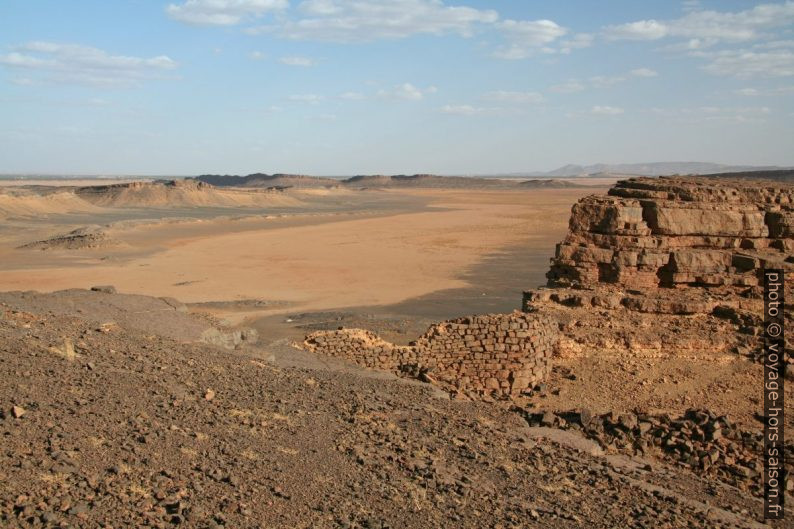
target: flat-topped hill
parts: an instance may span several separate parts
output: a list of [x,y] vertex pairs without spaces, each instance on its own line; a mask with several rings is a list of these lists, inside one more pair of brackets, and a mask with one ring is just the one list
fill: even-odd
[[339,185],[341,181],[330,178],[291,174],[271,174],[255,173],[244,176],[224,175],[202,175],[185,180],[190,181],[197,181],[223,187],[261,187],[265,188],[272,187],[276,188],[281,187],[334,187]]
[[202,182],[224,187],[271,187],[275,188],[288,187],[330,187],[369,188],[442,188],[477,189],[481,188],[500,189],[529,188],[558,188],[581,187],[577,184],[558,179],[535,179],[523,180],[519,179],[458,176],[445,176],[430,174],[396,175],[358,175],[345,179],[299,175],[254,173],[246,176],[218,175],[202,175],[187,180]]
[[115,184],[66,187],[31,186],[19,187],[7,187],[0,190],[0,217],[31,217],[72,213],[99,213],[109,208],[158,208],[231,207],[258,207],[299,205],[301,200],[275,190],[257,189],[239,189],[219,188],[203,182],[191,180],[165,180],[161,181],[139,181]]

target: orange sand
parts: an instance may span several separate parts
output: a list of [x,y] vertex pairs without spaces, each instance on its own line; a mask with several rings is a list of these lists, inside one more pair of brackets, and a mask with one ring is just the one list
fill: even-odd
[[[348,219],[337,216],[319,216],[309,225],[224,232],[213,230],[180,238],[179,230],[167,223],[145,228],[158,246],[149,248],[139,232],[123,250],[123,259],[99,260],[121,250],[106,249],[86,251],[77,258],[72,252],[65,263],[58,260],[63,251],[30,253],[23,266],[18,259],[3,259],[3,253],[23,251],[0,248],[0,290],[52,290],[112,283],[121,292],[175,297],[186,302],[256,299],[293,302],[292,310],[309,310],[395,303],[441,289],[465,286],[459,275],[486,255],[514,245],[531,244],[551,254],[555,242],[564,235],[571,205],[580,197],[600,190],[565,189],[521,191],[402,190],[389,192],[431,199],[435,209],[370,218]],[[124,231],[113,236],[124,240]]]

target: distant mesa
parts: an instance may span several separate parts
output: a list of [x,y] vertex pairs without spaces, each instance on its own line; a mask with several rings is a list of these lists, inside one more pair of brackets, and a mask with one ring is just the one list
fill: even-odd
[[82,199],[96,206],[109,207],[248,207],[279,205],[294,205],[300,202],[292,197],[279,196],[278,190],[249,190],[219,189],[208,183],[191,179],[182,180],[163,180],[151,182],[137,182],[107,185],[79,187],[74,189],[75,194]]
[[186,179],[188,181],[197,181],[220,187],[235,187],[281,189],[296,187],[302,188],[335,187],[340,185],[340,181],[332,178],[290,174],[274,174],[254,173],[246,176],[224,175],[212,175],[208,174]]
[[527,188],[553,188],[580,187],[578,184],[553,179],[523,181],[522,179],[475,176],[444,176],[431,174],[395,175],[358,175],[344,179],[300,175],[278,174],[270,175],[259,173],[244,176],[222,175],[202,175],[189,179],[221,187],[264,188],[270,189],[305,188],[313,187],[362,189],[373,188],[465,188],[473,189],[486,188],[496,189]]
[[585,187],[584,185],[564,180],[556,179],[534,179],[521,182],[519,185],[523,188],[535,188],[539,189],[548,188],[578,188]]
[[216,187],[210,184],[192,179],[178,180],[139,181],[115,184],[83,186],[42,186],[0,187],[0,218],[23,218],[72,213],[100,213],[110,208],[195,208],[202,207],[235,208],[290,207],[304,204],[299,197],[283,193],[284,187],[240,189]]

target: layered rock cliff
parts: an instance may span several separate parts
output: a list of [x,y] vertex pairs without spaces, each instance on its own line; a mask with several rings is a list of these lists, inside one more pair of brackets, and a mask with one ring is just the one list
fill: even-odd
[[573,206],[568,237],[558,246],[548,277],[550,286],[592,287],[599,284],[611,284],[630,289],[677,287],[732,287],[740,289],[760,286],[762,268],[782,268],[794,270],[794,186],[781,183],[669,178],[638,178],[619,182],[609,192],[608,196],[589,196]]
[[[574,321],[558,347],[561,354],[577,354],[583,350],[648,351],[694,351],[702,349],[758,355],[763,309],[763,269],[782,268],[787,276],[785,287],[790,301],[794,272],[794,185],[779,182],[680,177],[634,178],[618,182],[606,195],[587,196],[573,206],[566,238],[558,244],[547,275],[548,287],[524,292],[524,310],[551,313],[559,322]],[[785,313],[789,340],[794,337],[790,310]],[[584,306],[589,312],[575,310]]]

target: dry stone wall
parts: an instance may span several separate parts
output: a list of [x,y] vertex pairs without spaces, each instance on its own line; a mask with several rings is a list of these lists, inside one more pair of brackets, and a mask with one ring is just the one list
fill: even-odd
[[547,318],[539,315],[516,312],[510,314],[479,315],[446,321],[431,326],[425,334],[407,346],[398,346],[385,341],[372,332],[358,329],[342,329],[335,331],[318,331],[306,337],[305,346],[313,352],[346,359],[366,367],[391,371],[401,375],[414,376],[436,384],[453,394],[473,398],[487,396],[508,398],[517,396],[546,379],[551,369],[551,355],[557,339],[557,326]]

